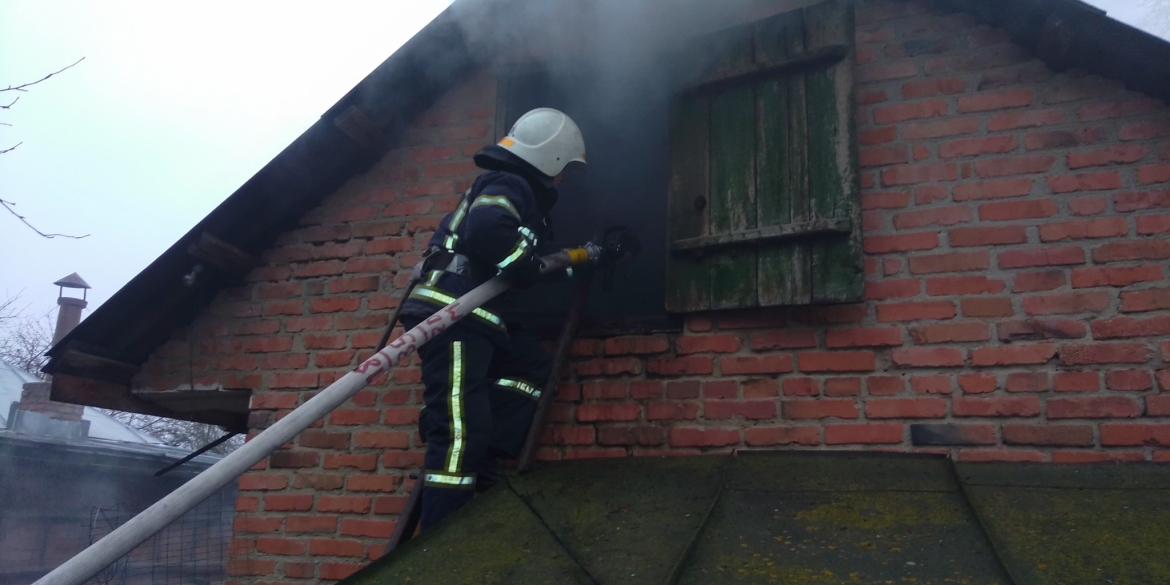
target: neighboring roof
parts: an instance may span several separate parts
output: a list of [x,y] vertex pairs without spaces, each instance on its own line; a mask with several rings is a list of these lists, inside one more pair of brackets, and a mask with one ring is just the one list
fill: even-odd
[[[142,412],[145,401],[130,396],[129,381],[141,364],[179,328],[187,325],[219,289],[239,283],[257,257],[282,232],[296,225],[297,219],[351,177],[364,171],[395,143],[408,123],[488,56],[470,49],[457,9],[469,3],[465,0],[455,3],[371,73],[295,141],[52,348],[46,372],[71,374],[85,380],[99,380],[101,384],[85,386],[73,378],[62,378],[53,390],[55,399]],[[1121,81],[1156,98],[1170,99],[1170,43],[1114,20],[1079,0],[938,0],[944,7],[966,11],[993,25],[1005,27],[1016,41],[1059,70],[1074,66]],[[186,286],[183,281],[197,262],[206,267],[197,286]],[[483,5],[520,10],[524,0],[482,0]],[[243,423],[243,414],[227,413],[215,424]],[[172,416],[205,421],[204,415],[174,412]],[[479,30],[494,28],[479,22]]]
[[900,454],[790,451],[786,452],[742,452],[737,455],[589,460],[545,464],[530,475],[510,478],[439,525],[343,581],[343,585],[491,583],[793,583],[873,583],[1054,585],[1064,583],[1170,583],[1170,465],[955,464],[943,456]]
[[[97,440],[156,445],[165,445],[162,440],[154,436],[132,428],[92,407],[84,407],[82,419],[90,422],[89,437]],[[6,427],[11,404],[20,402],[23,384],[33,382],[42,382],[39,378],[0,359],[0,430]]]

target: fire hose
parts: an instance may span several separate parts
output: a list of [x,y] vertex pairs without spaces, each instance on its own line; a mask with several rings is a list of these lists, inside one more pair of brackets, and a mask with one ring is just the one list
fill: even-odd
[[[81,585],[217,491],[244,473],[385,373],[403,358],[479,307],[510,288],[510,281],[502,274],[480,285],[391,342],[351,371],[236,450],[34,583],[34,585]],[[574,266],[596,263],[606,251],[595,243],[584,247],[558,252],[541,258],[541,273],[550,273]],[[619,256],[638,253],[636,239],[627,235],[629,243],[624,251],[619,247],[608,251]]]

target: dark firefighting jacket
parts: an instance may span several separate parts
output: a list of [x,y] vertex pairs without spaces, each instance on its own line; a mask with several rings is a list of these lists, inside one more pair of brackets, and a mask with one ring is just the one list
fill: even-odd
[[[488,146],[475,155],[475,163],[486,170],[463,196],[455,210],[443,218],[430,241],[430,247],[439,249],[441,261],[424,267],[422,278],[404,304],[402,315],[426,318],[492,277],[505,272],[521,284],[533,282],[538,274],[540,256],[557,251],[558,247],[552,243],[552,232],[548,214],[556,199],[556,192],[539,172],[501,147]],[[499,299],[494,299],[465,318],[469,325],[492,332],[506,334],[507,323],[497,307]],[[463,255],[469,262],[461,272],[447,270],[452,254]]]

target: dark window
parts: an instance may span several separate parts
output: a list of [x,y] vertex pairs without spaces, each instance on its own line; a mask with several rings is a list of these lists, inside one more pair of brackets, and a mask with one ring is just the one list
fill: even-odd
[[766,306],[840,303],[863,300],[863,276],[860,231],[860,190],[857,174],[853,89],[853,14],[851,2],[835,0],[730,29],[700,42],[699,49],[717,60],[704,77],[673,104],[669,124],[670,139],[669,252],[665,294],[667,310],[675,312]]
[[[591,240],[596,230],[619,224],[630,226],[643,243],[642,255],[616,267],[608,291],[598,274],[588,298],[581,333],[587,334],[679,329],[679,319],[668,316],[663,303],[667,237],[665,217],[668,186],[668,122],[669,98],[661,92],[639,92],[626,87],[622,99],[616,99],[602,81],[594,81],[587,73],[557,74],[541,68],[530,67],[500,72],[497,111],[497,133],[502,137],[520,115],[536,107],[552,107],[566,112],[579,124],[586,139],[589,169],[582,173],[568,172],[551,215],[557,243],[569,247]],[[575,280],[539,286],[531,290],[512,294],[506,301],[509,312],[530,325],[558,326],[577,286]]]

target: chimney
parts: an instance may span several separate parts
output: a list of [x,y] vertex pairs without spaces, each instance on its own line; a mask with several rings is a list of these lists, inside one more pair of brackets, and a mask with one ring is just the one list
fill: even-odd
[[[51,381],[40,381],[23,384],[20,402],[12,404],[8,419],[8,428],[19,433],[40,436],[81,439],[88,437],[89,422],[82,420],[84,406],[50,401]],[[76,272],[53,283],[59,287],[59,311],[53,338],[53,344],[57,343],[80,323],[82,311],[87,307],[86,292],[90,287]],[[65,288],[82,290],[82,298],[67,296],[63,293]]]

